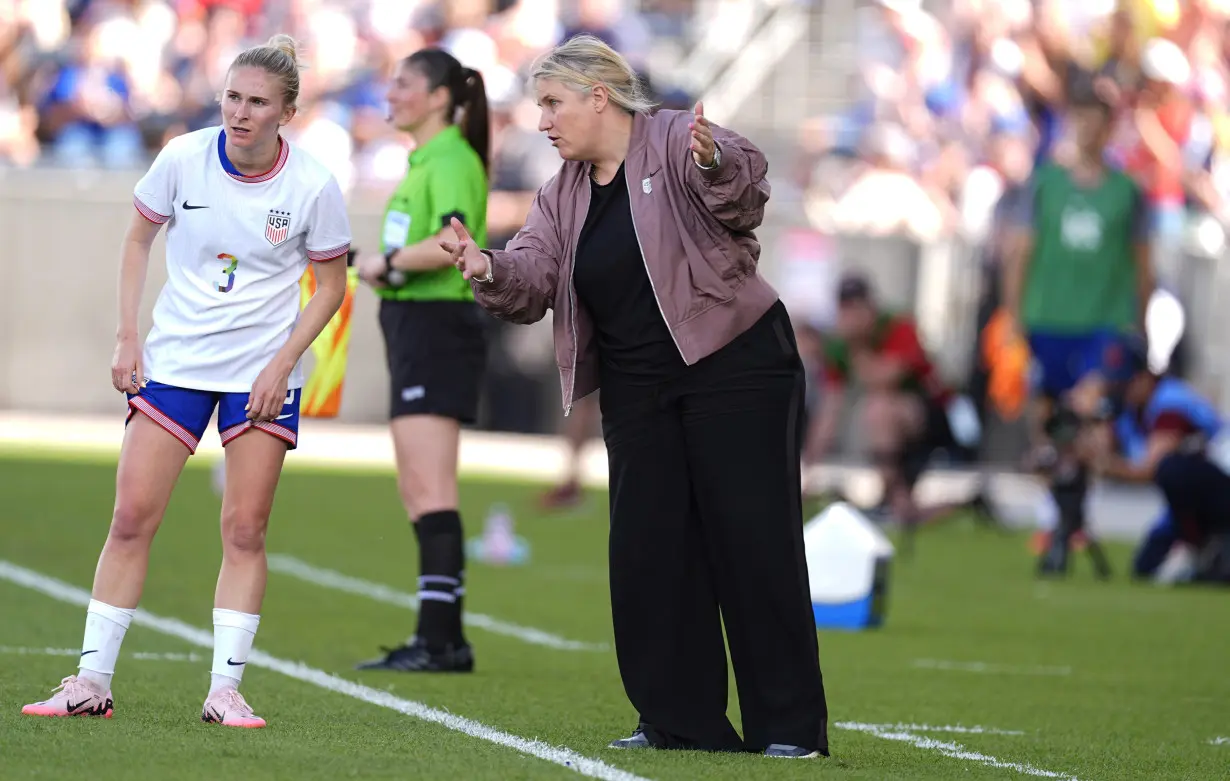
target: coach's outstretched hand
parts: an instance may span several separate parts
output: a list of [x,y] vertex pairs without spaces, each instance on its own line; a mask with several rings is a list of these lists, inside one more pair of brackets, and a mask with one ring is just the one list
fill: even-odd
[[457,242],[440,241],[440,246],[450,254],[453,265],[461,272],[464,279],[468,281],[473,278],[483,278],[487,276],[489,269],[488,257],[480,251],[465,227],[455,216],[451,221],[451,225],[457,238]]
[[713,165],[715,156],[716,146],[711,127],[704,115],[703,103],[698,101],[694,108],[694,120],[690,123],[691,135],[690,150],[696,163],[701,166],[707,168]]

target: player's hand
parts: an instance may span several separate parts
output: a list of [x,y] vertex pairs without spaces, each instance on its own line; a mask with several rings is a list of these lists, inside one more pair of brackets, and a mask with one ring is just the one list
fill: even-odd
[[113,386],[117,391],[135,394],[139,393],[140,388],[145,384],[143,372],[141,347],[138,337],[121,337],[117,342],[111,366],[111,377]]
[[468,281],[473,278],[483,278],[487,276],[489,269],[489,262],[487,256],[481,252],[463,224],[455,217],[450,222],[458,241],[453,242],[441,240],[439,244],[445,251],[449,253],[453,264],[462,274],[463,278]]
[[286,400],[290,370],[282,367],[276,357],[258,376],[253,386],[246,409],[248,419],[258,422],[273,420],[279,415]]
[[383,256],[373,253],[367,253],[359,257],[356,262],[356,266],[360,279],[373,288],[385,287],[384,276],[386,264]]
[[713,163],[716,146],[708,121],[703,114],[703,103],[698,101],[694,108],[694,119],[689,125],[691,132],[691,138],[690,149],[697,164],[703,167],[710,167]]

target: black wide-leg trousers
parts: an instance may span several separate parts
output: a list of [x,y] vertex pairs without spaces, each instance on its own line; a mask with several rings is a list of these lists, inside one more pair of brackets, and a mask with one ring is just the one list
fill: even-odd
[[[828,751],[827,714],[803,545],[800,470],[805,378],[787,313],[780,304],[734,342],[665,383],[636,382],[605,369],[600,400],[610,468],[610,587],[618,663],[625,690],[649,736],[671,747],[760,751],[772,742]],[[730,647],[744,729],[742,740],[727,718],[728,680],[723,627]]]

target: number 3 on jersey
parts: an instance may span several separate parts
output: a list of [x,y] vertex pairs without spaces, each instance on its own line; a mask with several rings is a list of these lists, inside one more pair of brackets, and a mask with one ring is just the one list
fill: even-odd
[[227,293],[231,291],[234,285],[235,276],[235,272],[239,263],[238,259],[231,255],[223,253],[217,256],[218,260],[229,261],[228,265],[223,268],[220,273],[226,276],[226,283],[216,283],[216,290],[221,293]]

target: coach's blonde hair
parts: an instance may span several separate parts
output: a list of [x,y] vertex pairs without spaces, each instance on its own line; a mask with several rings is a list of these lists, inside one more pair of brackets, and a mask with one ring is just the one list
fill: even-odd
[[295,39],[285,34],[276,34],[270,38],[266,44],[250,48],[241,53],[233,62],[231,68],[244,67],[255,67],[281,79],[283,83],[283,97],[286,107],[295,107],[300,90],[299,46]]
[[578,35],[555,48],[537,61],[530,74],[531,83],[540,79],[555,80],[576,91],[586,91],[601,83],[606,87],[611,101],[629,113],[648,113],[656,106],[649,98],[642,83],[625,58],[600,39],[591,35]]

